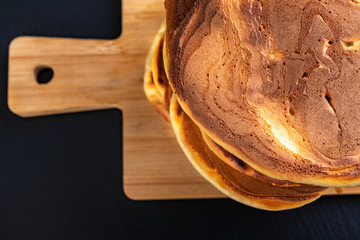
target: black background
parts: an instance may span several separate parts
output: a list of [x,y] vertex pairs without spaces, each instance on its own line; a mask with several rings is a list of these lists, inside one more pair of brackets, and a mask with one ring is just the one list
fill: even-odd
[[23,119],[11,113],[7,105],[7,89],[8,45],[15,36],[23,35],[92,38],[115,38],[121,33],[121,4],[119,0],[0,0],[0,172],[0,239],[174,239],[253,239],[257,238],[274,239],[354,239],[359,237],[360,221],[360,196],[344,196],[324,197],[313,203],[299,209],[281,212],[269,212],[253,209],[230,200],[131,201],[125,197],[122,187],[122,115],[120,111],[112,110],[63,115],[28,119]]

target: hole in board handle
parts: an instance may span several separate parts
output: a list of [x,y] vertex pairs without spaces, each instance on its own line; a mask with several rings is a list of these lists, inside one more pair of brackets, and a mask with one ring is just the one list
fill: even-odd
[[47,84],[53,79],[54,73],[54,72],[52,68],[48,66],[43,65],[41,66],[37,66],[34,71],[36,80],[40,84]]

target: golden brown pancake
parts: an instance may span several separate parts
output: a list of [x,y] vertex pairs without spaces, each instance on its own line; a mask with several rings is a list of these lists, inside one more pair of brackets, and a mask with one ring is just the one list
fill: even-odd
[[[215,178],[223,192],[227,194],[234,194],[233,198],[252,206],[264,209],[273,210],[279,210],[297,207],[314,200],[319,197],[324,190],[324,188],[308,186],[303,186],[296,184],[269,178],[255,171],[244,163],[244,167],[239,173],[234,169],[229,166],[223,164],[219,158],[216,160],[221,163],[214,164],[219,168],[223,165],[225,170],[229,169],[227,174],[215,177]],[[155,40],[147,60],[144,82],[144,89],[150,101],[165,119],[167,118],[169,109],[169,96],[172,92],[169,86],[167,78],[163,69],[162,52],[164,29],[164,24]],[[281,186],[289,188],[290,185],[293,189],[296,185],[295,191],[288,193],[283,189],[280,191],[282,195],[269,196],[272,189],[266,190],[270,185],[273,189],[276,186]],[[240,175],[248,176],[247,178],[252,179],[248,185],[245,184],[239,185],[236,178]],[[201,147],[213,156],[216,156],[208,148],[204,140],[202,138]],[[252,189],[257,189],[265,187],[265,191],[255,192],[255,196],[253,190],[244,189],[240,186],[246,186]],[[200,131],[193,122],[192,124],[200,134]],[[261,196],[264,192],[266,196],[263,200]],[[296,191],[296,197],[292,196]],[[190,121],[188,117],[186,118]]]
[[277,179],[322,186],[351,186],[360,184],[360,129],[358,125],[360,118],[360,51],[360,6],[357,1],[343,0],[246,0],[240,1],[208,0],[196,2],[168,41],[168,62],[166,66],[170,84],[177,96],[182,109],[207,135],[219,145],[263,174]]
[[173,97],[171,102],[170,109],[171,122],[180,145],[190,161],[200,174],[222,192],[231,198],[244,204],[257,208],[269,210],[281,210],[299,207],[313,201],[319,197],[325,189],[321,187],[308,186],[304,185],[300,186],[282,187],[275,186],[270,183],[256,179],[236,170],[225,163],[212,152],[208,148],[202,137],[200,130],[182,110],[175,97]]
[[144,90],[147,97],[150,102],[159,113],[166,122],[170,123],[169,110],[170,101],[171,95],[171,89],[168,82],[167,78],[165,74],[162,53],[162,48],[164,40],[165,30],[166,26],[164,22],[159,30],[157,35],[154,40],[150,50],[147,57],[145,66],[144,83]]

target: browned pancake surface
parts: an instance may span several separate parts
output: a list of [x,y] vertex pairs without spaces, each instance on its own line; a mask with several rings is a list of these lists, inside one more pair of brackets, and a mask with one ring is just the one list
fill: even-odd
[[183,108],[192,119],[214,140],[228,151],[245,161],[257,170],[274,178],[325,186],[344,186],[360,184],[360,129],[358,125],[360,118],[360,72],[360,9],[357,1],[339,0],[270,0],[242,1],[208,0],[197,2],[184,19],[176,32],[169,41],[169,58],[168,73],[172,87],[176,93]]

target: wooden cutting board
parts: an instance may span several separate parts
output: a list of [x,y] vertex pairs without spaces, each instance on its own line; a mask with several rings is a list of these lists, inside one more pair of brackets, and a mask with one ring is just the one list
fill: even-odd
[[[124,191],[129,198],[138,200],[157,199],[220,198],[224,196],[198,174],[190,164],[178,145],[170,127],[161,119],[148,102],[143,91],[144,62],[151,43],[164,18],[163,0],[123,0],[123,34],[116,40],[92,40],[38,37],[18,37],[11,42],[9,53],[9,79],[8,100],[9,108],[16,114],[23,117],[28,117],[102,109],[117,108],[123,111],[124,122],[123,133],[124,152],[123,163]],[[51,68],[54,72],[54,78],[47,84],[39,84],[36,80],[36,75],[42,68]],[[343,194],[360,194],[360,187],[343,189]],[[326,194],[336,194],[335,190],[331,189]]]

